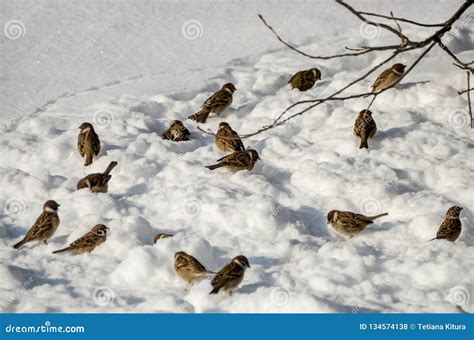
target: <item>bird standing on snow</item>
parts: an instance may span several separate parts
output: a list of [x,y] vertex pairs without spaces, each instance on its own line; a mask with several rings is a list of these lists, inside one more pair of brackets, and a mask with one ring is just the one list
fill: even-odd
[[247,151],[237,151],[231,154],[217,160],[218,163],[213,165],[207,166],[205,167],[211,170],[214,170],[218,168],[224,167],[228,168],[232,172],[237,172],[243,170],[247,170],[251,171],[254,167],[255,163],[260,159],[258,154],[256,150],[250,149],[245,150]]
[[63,252],[70,251],[77,254],[88,252],[92,252],[95,248],[101,244],[106,241],[106,233],[109,228],[102,224],[97,224],[88,233],[71,243],[69,247],[59,250],[53,251],[54,254]]
[[347,211],[331,210],[327,216],[327,221],[332,224],[333,228],[338,232],[351,238],[365,229],[367,225],[372,224],[374,220],[380,217],[388,215],[388,213],[385,213],[373,216],[367,216]]
[[211,112],[219,115],[228,108],[231,104],[233,100],[233,94],[236,90],[235,86],[231,83],[228,83],[224,85],[223,84],[222,88],[215,93],[204,102],[199,112],[195,113],[187,118],[197,121],[199,123],[205,123],[208,117]]
[[83,122],[79,128],[81,130],[78,137],[78,149],[81,157],[86,157],[84,165],[85,166],[91,165],[93,161],[93,157],[95,157],[99,154],[100,150],[100,141],[98,136],[94,130],[93,125],[87,122]]
[[220,290],[227,291],[231,295],[234,290],[238,287],[243,280],[246,269],[251,267],[248,260],[244,255],[239,255],[232,260],[229,264],[222,268],[211,282],[213,289],[209,294],[217,294]]
[[226,152],[245,151],[245,148],[237,132],[232,129],[229,124],[225,122],[220,122],[218,130],[215,137],[215,143],[218,148],[223,151]]
[[46,244],[49,239],[53,236],[57,229],[59,225],[60,221],[57,212],[60,205],[56,202],[52,200],[49,200],[44,203],[43,207],[43,211],[29,230],[24,238],[19,242],[12,247],[18,249],[28,242],[36,240],[38,241],[42,241]]
[[359,137],[361,140],[360,144],[359,149],[366,148],[368,149],[368,139],[373,137],[377,131],[377,127],[375,122],[372,116],[372,112],[369,110],[362,110],[356,119],[353,131],[355,136]]
[[458,238],[461,232],[462,228],[462,224],[459,217],[460,213],[463,208],[458,206],[454,206],[449,208],[446,214],[446,216],[437,233],[437,236],[431,240],[440,239],[446,239],[453,242]]
[[195,282],[197,282],[209,274],[214,274],[216,273],[207,270],[197,259],[190,255],[182,251],[175,253],[174,261],[174,267],[177,274],[179,276],[189,284],[187,285],[191,285]]
[[402,63],[397,63],[392,66],[381,73],[373,84],[372,87],[372,93],[379,92],[390,87],[395,84],[401,79],[404,74],[406,65],[400,64]]
[[321,74],[320,70],[316,68],[311,69],[297,72],[296,74],[292,76],[288,82],[292,89],[296,88],[301,91],[306,91],[312,88],[317,80],[321,80]]
[[171,125],[161,136],[164,139],[174,141],[188,141],[189,139],[190,133],[189,131],[183,124],[180,120],[174,120]]
[[112,161],[107,168],[103,173],[98,173],[90,174],[80,180],[77,184],[77,190],[85,188],[89,188],[93,192],[107,193],[108,189],[108,183],[112,176],[110,174],[113,168],[118,164],[116,161]]

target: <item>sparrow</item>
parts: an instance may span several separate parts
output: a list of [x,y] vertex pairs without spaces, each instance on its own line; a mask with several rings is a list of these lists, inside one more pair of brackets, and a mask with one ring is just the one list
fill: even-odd
[[400,80],[404,73],[406,65],[399,63],[395,63],[391,68],[387,69],[380,74],[372,86],[372,93],[379,92],[395,84]]
[[184,280],[190,285],[200,280],[209,274],[216,274],[215,272],[209,271],[194,257],[182,251],[175,253],[174,260],[174,267],[177,274],[179,276]]
[[81,130],[78,137],[78,149],[81,157],[86,157],[84,165],[85,166],[92,164],[93,158],[99,154],[100,148],[100,141],[98,136],[94,130],[93,125],[87,122],[83,122],[79,128]]
[[83,178],[78,181],[77,186],[77,190],[85,188],[89,188],[93,192],[107,193],[108,189],[108,183],[112,176],[109,174],[114,167],[118,164],[116,161],[112,161],[107,168],[103,173],[98,173],[90,174]]
[[216,161],[219,163],[205,167],[211,170],[214,170],[218,168],[225,167],[229,169],[233,173],[243,170],[252,170],[255,164],[260,158],[256,150],[250,149],[245,150],[247,151],[236,151],[231,154],[221,158]]
[[43,211],[29,230],[24,238],[19,242],[14,245],[13,248],[18,249],[28,242],[35,240],[42,241],[46,244],[49,239],[53,236],[59,226],[60,222],[58,215],[58,210],[59,204],[53,200],[49,200],[44,203],[43,207]]
[[290,85],[292,90],[296,88],[301,91],[306,91],[312,88],[317,80],[321,80],[321,73],[319,69],[315,68],[310,68],[312,69],[296,72],[298,73],[294,74],[288,82]]
[[53,254],[65,252],[70,251],[76,254],[79,254],[87,252],[92,252],[95,248],[101,244],[106,241],[106,233],[109,228],[102,224],[97,224],[86,234],[73,242],[66,248],[54,251],[53,250]]
[[378,215],[372,216],[367,216],[347,211],[332,210],[328,213],[327,218],[328,224],[331,223],[334,229],[338,232],[347,236],[351,238],[365,229],[367,225],[372,224],[374,220],[380,217],[388,215],[388,213],[383,213]]
[[201,107],[200,111],[188,117],[188,118],[196,121],[199,123],[205,123],[208,117],[211,112],[219,115],[224,111],[231,105],[233,98],[233,94],[236,90],[235,86],[231,83],[227,83],[219,90],[206,100]]
[[239,136],[230,126],[227,122],[221,122],[215,137],[215,143],[218,148],[223,151],[226,152],[245,151],[245,148]]
[[446,239],[453,242],[458,238],[461,232],[462,228],[462,224],[459,217],[460,213],[463,208],[458,206],[454,206],[449,208],[446,214],[446,216],[437,233],[437,236],[431,240],[440,239]]
[[164,139],[174,141],[188,141],[189,139],[190,133],[188,129],[184,126],[182,122],[178,120],[174,120],[171,125],[161,136]]
[[171,234],[160,233],[156,235],[154,239],[154,243],[155,243],[159,240],[166,238],[169,238],[174,236]]
[[231,262],[220,270],[211,282],[213,288],[210,294],[217,294],[221,289],[228,292],[231,295],[233,291],[237,288],[244,278],[245,270],[251,267],[248,260],[244,255],[240,255],[235,257]]
[[369,110],[362,110],[357,117],[355,122],[353,131],[355,136],[360,137],[361,141],[360,144],[359,149],[366,148],[368,149],[368,144],[367,140],[375,135],[377,128],[376,124],[372,116],[372,112]]

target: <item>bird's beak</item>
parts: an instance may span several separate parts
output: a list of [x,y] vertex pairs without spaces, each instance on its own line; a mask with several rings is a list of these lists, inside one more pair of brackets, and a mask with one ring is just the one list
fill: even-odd
[[58,204],[56,205],[59,207],[62,205]]
[[248,268],[251,268],[250,264],[248,264]]

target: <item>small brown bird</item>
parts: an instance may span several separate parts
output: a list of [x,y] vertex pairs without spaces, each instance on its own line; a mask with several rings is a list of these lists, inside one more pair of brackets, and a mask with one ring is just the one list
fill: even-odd
[[60,222],[57,212],[60,205],[56,202],[52,200],[49,200],[44,203],[43,207],[43,211],[29,230],[24,238],[19,242],[12,247],[18,249],[28,242],[36,240],[38,241],[42,241],[46,244],[49,239],[53,236],[59,226]]
[[232,293],[239,285],[243,280],[246,269],[251,267],[248,260],[244,255],[239,255],[232,260],[229,264],[222,268],[211,282],[213,289],[209,294],[217,294],[221,290],[227,291],[231,295]]
[[156,235],[154,239],[154,243],[155,243],[159,240],[166,238],[169,238],[175,236],[171,234],[162,233],[160,233]]
[[81,157],[86,157],[84,165],[85,166],[91,165],[93,161],[93,157],[95,157],[99,154],[100,150],[100,141],[98,136],[94,130],[93,125],[87,122],[83,122],[79,128],[81,130],[78,137],[78,149]]
[[380,217],[389,215],[387,213],[383,213],[378,215],[372,216],[367,216],[347,211],[332,210],[328,213],[327,218],[328,224],[331,223],[334,229],[338,232],[351,238],[365,229],[367,225],[372,224],[374,220]]
[[372,86],[372,92],[378,92],[390,87],[398,82],[402,77],[405,71],[406,65],[399,63],[395,63],[391,68],[387,69],[380,74]]
[[174,141],[188,141],[189,139],[190,133],[189,131],[183,124],[180,120],[174,120],[171,125],[161,136],[164,139]]
[[230,126],[227,122],[221,122],[215,137],[215,143],[218,148],[223,151],[226,152],[245,151],[245,148],[239,136]]
[[175,253],[174,261],[175,259],[174,267],[177,274],[191,286],[194,282],[197,282],[209,274],[217,274],[214,272],[208,271],[197,259],[190,255],[182,251]]
[[291,86],[292,90],[296,88],[301,91],[306,91],[312,88],[317,80],[321,80],[321,73],[319,69],[315,68],[310,68],[312,69],[300,71],[293,75],[288,82]]
[[237,172],[243,170],[247,170],[251,171],[254,167],[255,164],[260,158],[256,150],[250,149],[245,150],[247,151],[237,151],[231,154],[217,160],[218,163],[213,165],[207,166],[205,167],[211,170],[214,170],[218,168],[224,167],[228,168],[232,172]]
[[231,83],[228,83],[224,85],[223,84],[222,88],[215,93],[204,102],[199,112],[195,114],[188,117],[188,118],[196,121],[199,123],[205,123],[210,113],[214,113],[218,115],[225,111],[231,104],[233,100],[233,94],[236,90],[235,86]]
[[368,149],[368,139],[373,137],[377,131],[377,127],[375,122],[372,116],[372,112],[369,110],[362,110],[356,119],[353,131],[355,136],[360,137],[361,141],[360,144],[359,149],[366,148]]
[[59,250],[53,251],[53,254],[65,252],[70,251],[74,253],[79,254],[87,252],[92,252],[95,248],[101,244],[106,241],[106,235],[109,228],[102,224],[96,224],[88,233],[71,243],[69,247]]
[[461,221],[459,217],[460,213],[463,208],[458,206],[454,206],[449,208],[446,214],[446,216],[437,233],[437,236],[431,240],[440,239],[446,239],[453,242],[456,241],[460,234],[462,229],[462,225]]
[[92,192],[103,193],[107,193],[108,189],[108,183],[112,177],[110,173],[114,167],[118,164],[116,161],[112,161],[107,168],[103,173],[98,173],[90,174],[83,178],[78,181],[77,186],[77,190],[85,188],[89,188]]

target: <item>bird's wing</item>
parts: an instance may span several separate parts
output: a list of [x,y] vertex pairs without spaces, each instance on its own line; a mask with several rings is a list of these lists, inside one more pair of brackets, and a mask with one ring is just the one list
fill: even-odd
[[218,273],[211,282],[212,286],[215,287],[219,287],[223,286],[226,282],[239,278],[242,274],[242,267],[239,266],[234,263],[230,263],[220,270]]
[[54,228],[54,223],[55,221],[51,213],[43,212],[37,219],[34,224],[30,229],[27,234],[27,238],[30,239],[35,239],[40,237],[46,232]]
[[76,249],[80,248],[84,248],[93,247],[97,245],[98,241],[100,241],[103,236],[99,236],[94,232],[88,232],[88,233],[71,243],[70,246],[72,248],[76,248]]
[[372,88],[376,88],[377,87],[384,82],[391,73],[393,71],[390,69],[386,69],[388,70],[383,71],[378,77],[375,81],[372,86]]
[[215,93],[204,102],[203,107],[207,107],[210,108],[222,106],[227,105],[232,98],[232,94],[229,91],[221,89]]

